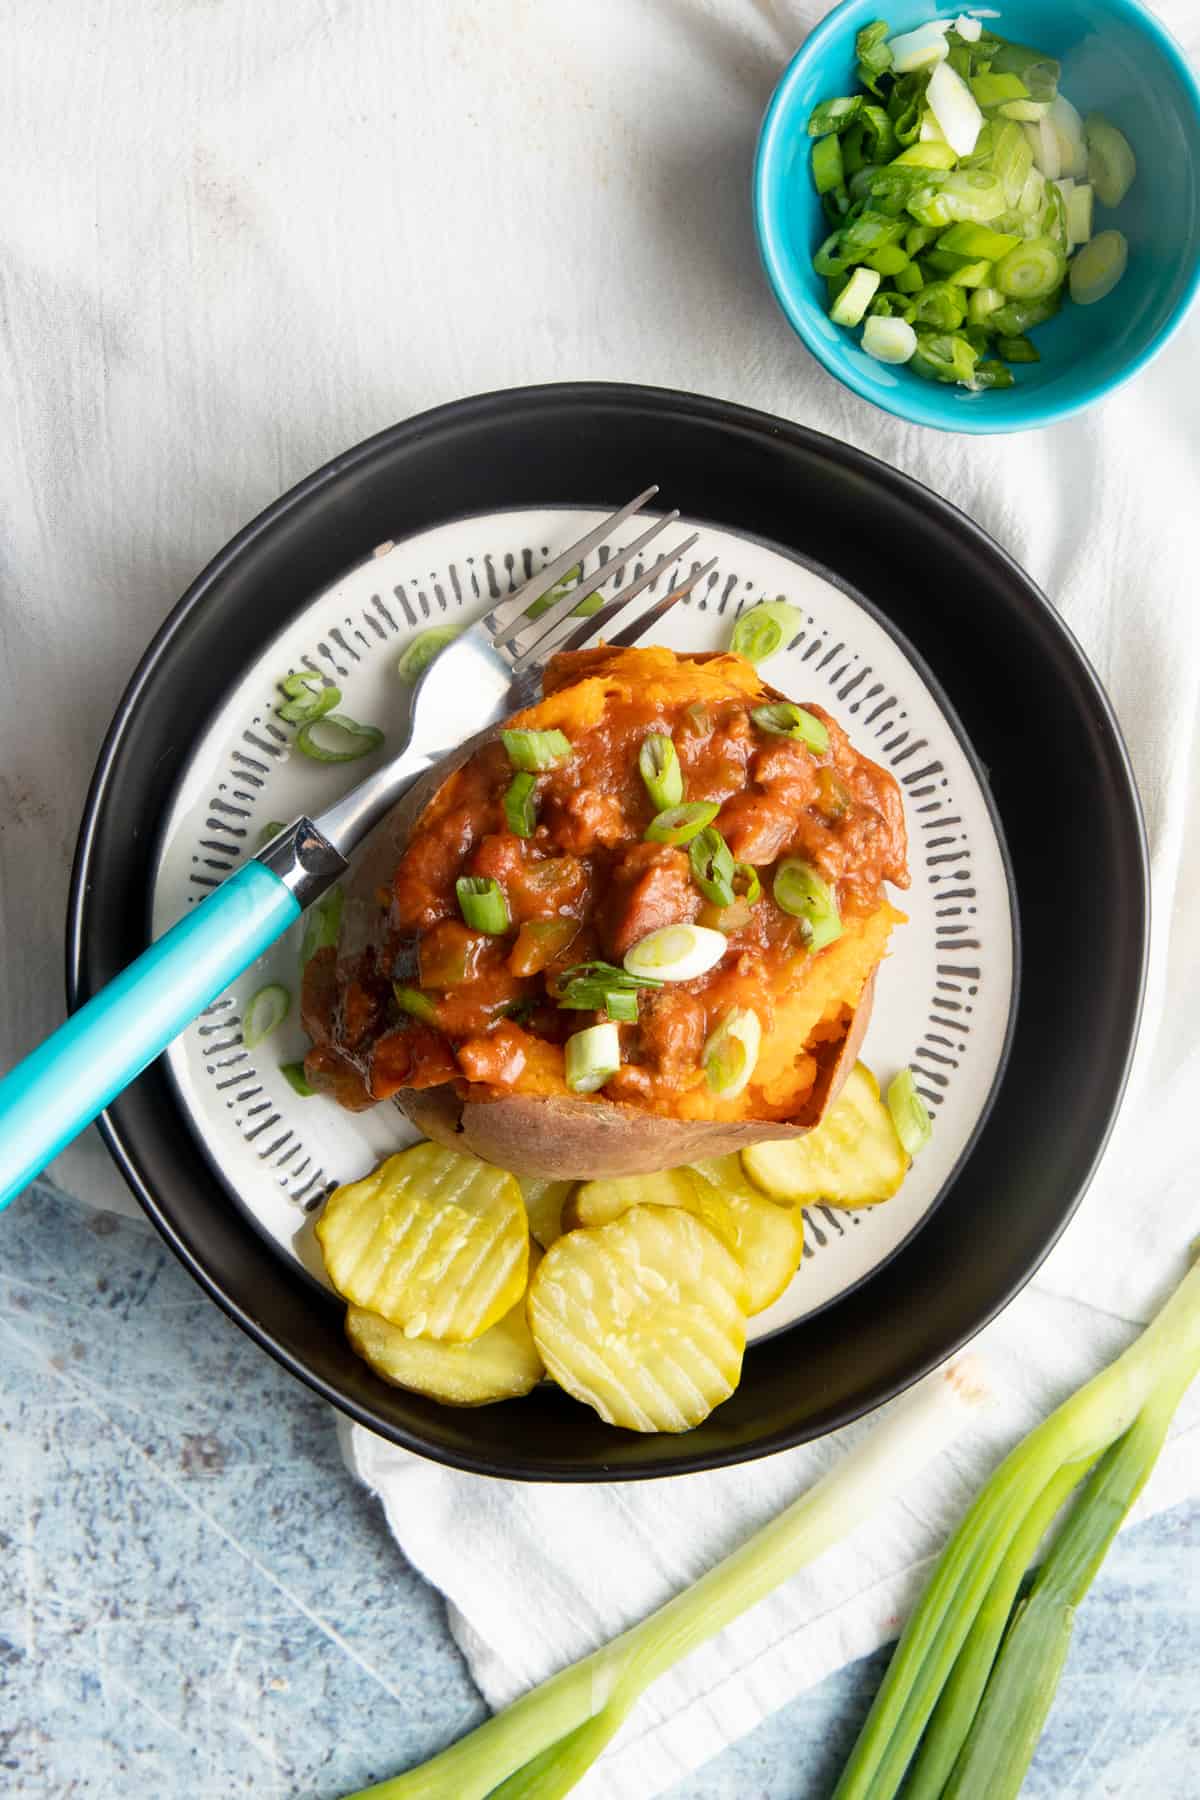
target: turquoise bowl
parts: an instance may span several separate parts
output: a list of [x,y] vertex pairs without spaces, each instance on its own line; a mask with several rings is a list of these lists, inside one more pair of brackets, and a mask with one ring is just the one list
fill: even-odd
[[[892,414],[937,429],[977,434],[1043,427],[1089,407],[1136,374],[1176,331],[1200,285],[1200,88],[1178,44],[1138,0],[998,0],[995,10],[959,5],[887,4],[887,0],[844,0],[811,34],[786,68],[761,127],[754,177],[755,221],[763,264],[779,304],[808,349],[847,387]],[[810,175],[807,118],[819,99],[856,91],[854,41],[861,27],[880,17],[901,32],[934,17],[951,18],[973,10],[1001,35],[1044,49],[1062,61],[1062,90],[1083,113],[1099,109],[1126,134],[1137,156],[1138,178],[1115,213],[1097,206],[1097,229],[1117,226],[1131,246],[1127,272],[1108,298],[1085,308],[1066,302],[1060,314],[1034,333],[1042,361],[1016,368],[1014,388],[979,392],[926,381],[905,368],[884,365],[865,355],[855,334],[828,319],[825,283],[812,269],[811,255],[828,230]]]

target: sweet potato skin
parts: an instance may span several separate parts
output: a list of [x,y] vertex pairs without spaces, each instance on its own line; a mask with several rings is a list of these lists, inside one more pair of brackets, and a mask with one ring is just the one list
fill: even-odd
[[844,1039],[822,1060],[809,1110],[795,1123],[666,1119],[627,1105],[600,1100],[514,1095],[464,1103],[450,1087],[403,1090],[394,1102],[423,1135],[452,1148],[465,1149],[516,1174],[563,1179],[584,1179],[648,1173],[734,1152],[753,1143],[802,1135],[819,1122],[853,1067],[870,1019],[875,977],[870,978]]

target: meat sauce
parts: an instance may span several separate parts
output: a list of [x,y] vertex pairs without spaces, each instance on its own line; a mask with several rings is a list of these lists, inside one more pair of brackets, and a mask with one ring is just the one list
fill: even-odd
[[[622,1067],[601,1092],[654,1112],[724,1117],[731,1109],[708,1096],[700,1060],[706,1037],[730,1006],[752,1005],[768,1031],[785,1023],[801,1037],[766,1057],[737,1108],[745,1116],[789,1118],[813,1077],[812,1044],[841,1031],[898,915],[886,904],[884,882],[908,886],[901,794],[892,776],[856,752],[843,731],[817,704],[805,706],[829,728],[827,752],[758,729],[751,708],[773,697],[740,657],[680,659],[666,650],[599,651],[556,658],[547,672],[545,700],[519,719],[526,729],[562,729],[572,744],[568,762],[537,777],[535,830],[526,840],[511,831],[502,802],[514,772],[501,742],[486,745],[446,782],[417,824],[364,948],[319,951],[305,970],[303,1016],[315,1046],[305,1064],[311,1082],[352,1108],[371,1104],[401,1089],[457,1082],[461,1089],[564,1093],[561,1047],[568,1035],[604,1017],[558,1006],[554,980],[569,967],[599,958],[618,965],[632,946],[660,926],[691,920],[725,931],[729,952],[708,976],[640,993],[638,1022],[621,1025]],[[719,803],[716,823],[736,861],[755,867],[763,889],[756,903],[717,908],[697,889],[686,849],[645,840],[656,810],[638,770],[638,751],[650,732],[673,738],[688,800]],[[799,921],[774,904],[772,868],[783,856],[802,857],[832,886],[843,919],[844,937],[815,955],[806,949]],[[491,877],[505,894],[511,928],[501,937],[472,930],[461,917],[454,884],[461,875]]]

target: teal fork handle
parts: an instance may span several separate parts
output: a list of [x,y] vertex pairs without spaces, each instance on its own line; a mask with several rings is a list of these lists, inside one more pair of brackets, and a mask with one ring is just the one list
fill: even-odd
[[0,1081],[0,1209],[7,1205],[177,1034],[296,919],[301,906],[287,885],[260,862],[251,861],[218,887]]

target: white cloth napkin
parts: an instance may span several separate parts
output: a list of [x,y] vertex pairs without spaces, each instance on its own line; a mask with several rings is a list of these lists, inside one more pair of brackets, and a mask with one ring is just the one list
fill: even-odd
[[[1200,472],[1200,316],[1137,382],[1082,418],[1040,434],[972,440],[923,431],[878,413],[828,379],[791,337],[758,271],[747,196],[756,125],[784,62],[824,7],[769,0],[485,0],[457,7],[267,0],[248,8],[111,0],[102,20],[47,6],[12,9],[0,69],[4,246],[0,266],[0,458],[8,474],[0,651],[9,702],[0,712],[0,1022],[0,1064],[28,1048],[61,1017],[61,921],[74,828],[103,728],[143,646],[190,577],[244,521],[319,463],[391,421],[461,394],[523,382],[599,377],[698,389],[768,409],[860,445],[957,502],[1019,559],[1058,604],[1107,682],[1131,745],[1152,836],[1155,892],[1153,970],[1138,1079],[1101,1175],[1054,1256],[984,1340],[1003,1397],[994,1414],[866,1528],[657,1686],[588,1783],[591,1795],[651,1796],[821,1675],[893,1634],[931,1556],[977,1483],[1019,1433],[1129,1339],[1173,1281],[1200,1222],[1194,1173],[1200,1143],[1200,805],[1194,519]],[[804,1487],[838,1449],[830,1442],[736,1470],[660,1484],[584,1489],[509,1487],[442,1471],[354,1432],[353,1465],[380,1494],[402,1550],[449,1596],[452,1623],[485,1695],[495,1705],[643,1614]],[[1142,1503],[1155,1508],[1200,1491],[1200,1403],[1193,1399]],[[53,1178],[98,1205],[130,1204],[90,1137],[58,1161]],[[1158,10],[1194,54],[1200,47],[1194,0],[1164,0]]]

